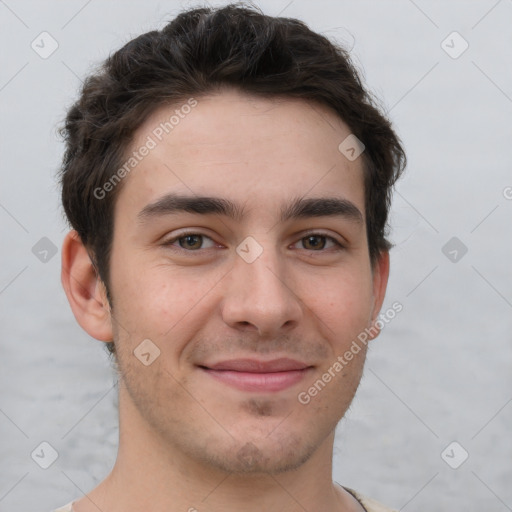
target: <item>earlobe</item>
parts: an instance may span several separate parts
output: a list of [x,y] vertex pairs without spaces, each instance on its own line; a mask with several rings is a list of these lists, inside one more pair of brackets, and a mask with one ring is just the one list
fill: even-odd
[[105,287],[94,267],[87,251],[76,231],[72,230],[65,237],[62,248],[61,281],[75,318],[81,327],[91,336],[101,341],[112,341],[113,337],[112,330],[110,310]]
[[370,339],[376,338],[380,333],[380,327],[377,322],[379,313],[381,309],[385,296],[389,276],[390,264],[389,251],[382,251],[379,256],[373,268],[373,298],[374,302],[371,317],[371,324],[369,328],[371,335]]

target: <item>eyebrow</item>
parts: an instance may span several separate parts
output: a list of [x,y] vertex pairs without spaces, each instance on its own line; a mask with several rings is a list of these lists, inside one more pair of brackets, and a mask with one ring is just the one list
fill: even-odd
[[235,220],[240,220],[243,215],[243,209],[232,201],[222,198],[202,196],[193,196],[179,195],[171,193],[165,195],[154,202],[147,205],[138,213],[137,217],[140,222],[144,222],[148,219],[165,215],[186,212],[205,215],[211,214],[222,215],[229,217]]
[[329,197],[323,197],[319,198],[298,198],[292,201],[292,203],[281,212],[281,222],[293,219],[329,216],[339,216],[359,224],[363,224],[363,216],[361,212],[354,203],[343,198]]
[[[205,215],[212,214],[226,216],[234,220],[241,220],[244,215],[244,208],[240,205],[224,198],[204,196],[192,196],[170,193],[145,206],[137,215],[138,221],[143,223],[157,217],[184,212]],[[335,197],[321,197],[319,198],[295,198],[291,203],[281,210],[280,221],[284,222],[294,219],[329,216],[338,216],[359,224],[363,224],[363,215],[354,203],[346,199]]]

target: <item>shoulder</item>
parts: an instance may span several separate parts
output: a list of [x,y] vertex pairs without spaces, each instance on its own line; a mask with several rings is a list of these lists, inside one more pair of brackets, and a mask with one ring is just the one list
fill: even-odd
[[372,499],[362,495],[359,493],[351,489],[345,487],[345,490],[354,496],[365,509],[368,512],[397,512],[396,510],[385,506],[378,502]]

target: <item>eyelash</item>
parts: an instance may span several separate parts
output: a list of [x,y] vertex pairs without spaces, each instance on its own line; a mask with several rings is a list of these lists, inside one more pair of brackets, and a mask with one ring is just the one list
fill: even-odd
[[[188,236],[199,236],[210,240],[215,243],[213,239],[207,235],[194,231],[187,232],[184,232],[164,242],[162,245],[178,252],[199,253],[203,250],[208,250],[206,249],[199,249],[195,250],[185,249],[181,247],[174,246],[173,244],[181,239],[185,238]],[[321,232],[312,231],[314,232],[307,233],[294,243],[297,243],[309,237],[321,237],[333,243],[335,247],[330,248],[331,250],[340,251],[345,249],[345,246],[333,237]],[[329,252],[329,249],[320,249],[316,251],[315,250],[301,249],[313,253]]]

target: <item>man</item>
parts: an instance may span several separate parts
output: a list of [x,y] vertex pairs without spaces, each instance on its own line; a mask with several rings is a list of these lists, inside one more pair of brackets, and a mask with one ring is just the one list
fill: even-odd
[[80,99],[69,111],[64,129],[67,145],[61,176],[63,206],[73,229],[65,238],[62,251],[62,282],[77,322],[94,338],[106,342],[118,372],[120,432],[118,457],[111,473],[93,491],[61,509],[75,512],[196,511],[382,511],[390,510],[332,481],[333,431],[351,403],[361,377],[368,341],[379,334],[378,318],[388,281],[390,243],[384,238],[392,186],[404,168],[405,155],[389,123],[373,105],[346,53],[296,20],[267,17],[252,8],[234,5],[184,12],[163,29],[137,37],[108,59],[99,71],[85,81]]

